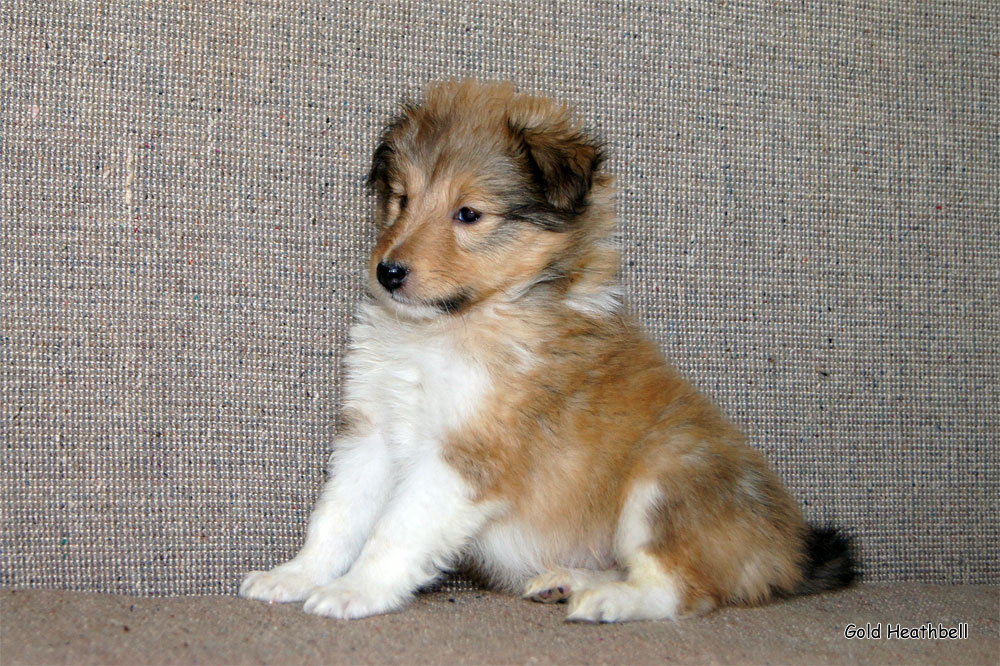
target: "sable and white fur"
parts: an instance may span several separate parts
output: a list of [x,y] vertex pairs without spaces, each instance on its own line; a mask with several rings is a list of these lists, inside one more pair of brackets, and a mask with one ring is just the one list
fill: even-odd
[[673,370],[627,314],[621,301],[611,179],[601,168],[601,148],[559,103],[518,93],[511,85],[462,81],[432,85],[421,106],[406,106],[386,131],[376,152],[369,181],[377,195],[378,240],[369,264],[371,299],[362,304],[350,334],[342,422],[325,486],[310,519],[305,545],[295,558],[268,571],[250,573],[239,588],[242,596],[269,601],[305,601],[305,611],[345,619],[397,610],[442,573],[460,566],[490,585],[540,601],[568,601],[569,620],[600,621],[675,618],[729,604],[754,604],[773,597],[847,585],[853,574],[846,542],[834,532],[811,529],[776,476],[718,409]]

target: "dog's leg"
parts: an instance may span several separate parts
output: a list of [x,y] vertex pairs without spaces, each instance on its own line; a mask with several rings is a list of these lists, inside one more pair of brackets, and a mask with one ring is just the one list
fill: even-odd
[[628,575],[624,581],[601,583],[575,593],[570,598],[567,619],[571,621],[600,622],[615,622],[635,620],[674,619],[679,616],[682,603],[682,587],[674,575],[664,569],[656,557],[649,553],[640,552],[633,555],[628,563]]
[[653,509],[662,498],[661,486],[653,480],[635,485],[631,490],[619,517],[615,541],[616,558],[625,566],[627,574],[624,580],[600,582],[573,593],[569,599],[569,611],[567,619],[572,621],[611,622],[650,619],[672,619],[678,616],[682,603],[683,588],[673,572],[666,569],[651,547],[652,532],[651,515]]
[[345,619],[358,618],[399,609],[407,603],[417,589],[430,582],[459,555],[464,544],[477,533],[491,513],[488,505],[473,503],[471,488],[455,471],[435,456],[415,460],[406,478],[402,479],[355,563],[346,575],[314,591],[303,606],[307,612]]
[[331,474],[310,517],[304,546],[293,559],[270,570],[252,572],[245,577],[239,589],[240,596],[267,601],[284,602],[305,600],[316,587],[328,583],[344,573],[355,560],[371,530],[378,512],[383,508],[391,491],[390,461],[385,442],[379,434],[352,438],[338,445],[331,463]]

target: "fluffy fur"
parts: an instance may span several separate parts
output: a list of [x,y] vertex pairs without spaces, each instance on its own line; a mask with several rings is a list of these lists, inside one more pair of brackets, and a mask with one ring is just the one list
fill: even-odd
[[311,517],[305,544],[297,557],[267,572],[249,573],[239,590],[243,596],[270,601],[305,601],[305,611],[341,618],[355,618],[399,609],[421,588],[452,568],[463,567],[491,585],[543,602],[568,601],[569,620],[600,621],[675,618],[729,604],[757,604],[772,597],[842,587],[854,574],[847,543],[836,532],[811,530],[781,483],[733,425],[670,366],[622,309],[611,179],[601,168],[601,147],[555,102],[518,93],[512,85],[462,81],[432,85],[421,106],[406,106],[388,128],[375,154],[369,182],[377,196],[378,239],[369,266],[371,299],[362,304],[350,335],[344,413],[327,483]]

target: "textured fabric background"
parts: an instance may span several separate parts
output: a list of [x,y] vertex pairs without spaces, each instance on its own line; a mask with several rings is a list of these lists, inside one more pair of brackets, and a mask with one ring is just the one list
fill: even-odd
[[988,0],[949,3],[567,2],[128,2],[0,0],[0,511],[0,586],[58,587],[147,594],[232,593],[242,572],[288,558],[299,544],[331,445],[343,346],[372,233],[363,179],[378,130],[399,101],[416,96],[428,80],[457,75],[515,79],[523,88],[568,99],[607,141],[620,188],[624,279],[636,311],[671,358],[746,428],[817,522],[836,522],[856,533],[868,580],[998,582],[1000,410],[1000,220],[998,216],[998,3]]

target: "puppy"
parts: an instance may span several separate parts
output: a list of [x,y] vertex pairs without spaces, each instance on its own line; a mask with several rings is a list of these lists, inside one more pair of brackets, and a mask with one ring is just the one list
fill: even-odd
[[461,81],[430,86],[422,106],[404,106],[376,148],[369,181],[377,197],[378,239],[367,268],[372,299],[362,304],[350,333],[342,421],[327,481],[309,521],[305,545],[291,561],[244,578],[240,595],[270,602],[304,601],[307,613],[353,619],[398,609],[445,571],[460,566],[490,585],[540,602],[568,601],[568,619],[597,622],[676,618],[728,604],[758,604],[772,597],[837,588],[851,582],[853,568],[847,541],[835,532],[812,530],[779,480],[716,407],[678,374],[626,313],[618,281],[612,179],[602,168],[602,147],[582,130],[564,105],[517,92],[512,85]]

